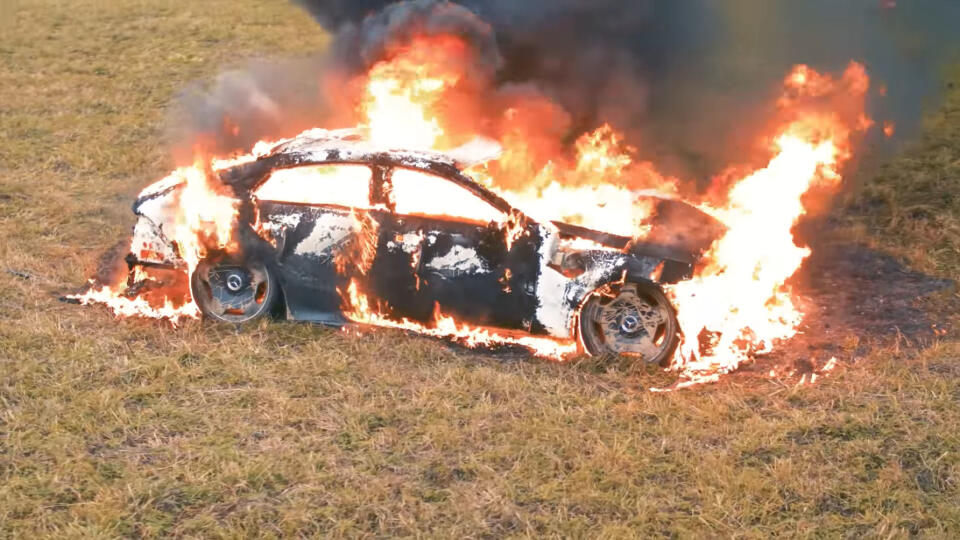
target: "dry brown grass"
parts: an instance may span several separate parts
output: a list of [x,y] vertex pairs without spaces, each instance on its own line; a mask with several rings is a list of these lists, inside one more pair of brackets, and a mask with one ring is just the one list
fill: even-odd
[[[0,268],[29,272],[29,281],[0,270],[0,536],[130,536],[175,534],[205,536],[372,535],[491,536],[765,536],[772,535],[955,536],[960,533],[960,407],[960,344],[950,340],[919,354],[895,348],[844,364],[812,388],[740,379],[669,395],[649,394],[642,387],[668,382],[664,375],[596,363],[566,366],[452,349],[435,341],[384,331],[360,339],[317,327],[276,322],[239,329],[193,322],[176,331],[159,322],[114,320],[105,310],[59,304],[56,293],[79,284],[94,270],[98,256],[130,230],[129,200],[139,188],[171,166],[161,140],[164,109],[182,84],[261,54],[295,54],[322,46],[324,40],[310,20],[285,2],[210,0],[200,3],[146,0],[20,0],[0,12],[0,185]],[[928,246],[930,266],[943,275],[956,275],[956,208],[921,192],[953,193],[960,140],[955,116],[944,116],[915,151],[897,160],[867,194],[887,194],[890,211],[862,214],[862,234],[888,246]],[[893,186],[914,181],[908,169],[928,179],[915,190],[931,208],[903,210],[916,204]]]

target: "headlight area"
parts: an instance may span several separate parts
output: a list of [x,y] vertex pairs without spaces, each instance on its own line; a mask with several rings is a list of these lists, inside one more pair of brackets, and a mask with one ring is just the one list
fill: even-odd
[[586,271],[586,259],[582,253],[578,251],[560,249],[557,250],[548,266],[559,272],[564,276],[571,279],[575,278],[582,274]]

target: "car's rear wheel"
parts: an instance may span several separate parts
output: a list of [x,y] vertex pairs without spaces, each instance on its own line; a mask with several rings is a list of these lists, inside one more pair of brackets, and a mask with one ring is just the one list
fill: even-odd
[[594,355],[609,353],[622,355],[642,357],[645,362],[664,365],[669,362],[679,342],[679,327],[673,307],[661,289],[654,284],[630,284],[612,285],[594,293],[583,306],[579,315],[579,330],[581,342],[588,353]]
[[212,319],[225,322],[242,323],[262,317],[271,313],[279,298],[279,285],[270,270],[262,263],[254,261],[239,262],[227,260],[221,261],[201,261],[193,273],[190,282],[192,296],[203,314]]

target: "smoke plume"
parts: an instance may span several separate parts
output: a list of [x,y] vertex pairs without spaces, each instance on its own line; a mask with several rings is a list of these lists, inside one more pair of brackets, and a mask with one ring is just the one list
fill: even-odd
[[821,70],[840,71],[851,59],[863,62],[876,85],[886,90],[870,95],[869,112],[878,122],[893,121],[897,128],[893,140],[875,134],[871,146],[876,154],[888,153],[896,143],[915,134],[923,108],[937,102],[942,67],[957,54],[960,35],[953,26],[960,18],[960,3],[931,0],[851,0],[847,1],[733,0],[718,3],[710,0],[544,0],[517,2],[513,0],[411,0],[395,3],[373,0],[297,0],[333,38],[329,48],[306,60],[255,63],[242,70],[225,73],[208,85],[188,88],[177,102],[174,141],[192,140],[199,132],[215,150],[241,149],[261,138],[288,136],[313,125],[340,127],[356,122],[348,104],[354,95],[353,80],[390,52],[390,46],[416,35],[453,33],[469,44],[473,55],[470,79],[477,88],[491,91],[491,101],[535,104],[545,131],[570,144],[581,134],[606,122],[626,133],[628,142],[667,173],[700,179],[716,173],[727,164],[745,161],[758,150],[755,135],[770,114],[781,79],[795,63],[804,63]]

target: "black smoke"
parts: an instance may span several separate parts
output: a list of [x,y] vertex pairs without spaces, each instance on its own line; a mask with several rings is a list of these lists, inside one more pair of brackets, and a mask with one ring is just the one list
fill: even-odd
[[[891,120],[898,126],[895,141],[914,136],[924,108],[936,105],[945,63],[958,59],[960,2],[937,0],[727,0],[720,2],[709,0],[458,0],[493,26],[505,65],[498,74],[502,81],[532,83],[555,99],[573,116],[573,134],[606,121],[627,132],[645,156],[674,169],[708,174],[738,154],[748,154],[757,128],[767,117],[781,78],[797,63],[806,63],[819,70],[840,71],[851,59],[865,63],[876,88],[883,84],[887,95],[873,94],[869,111],[878,121]],[[330,2],[326,0],[297,0],[329,31],[335,32],[359,23],[392,2]],[[881,150],[891,150],[891,142],[875,138]]]
[[[895,142],[876,136],[871,143],[879,155],[893,149],[893,144],[914,134],[924,108],[936,104],[943,66],[957,53],[960,34],[955,27],[960,18],[960,2],[937,0],[807,0],[800,2],[789,0],[460,0],[455,3],[436,0],[410,0],[398,3],[370,0],[297,0],[334,39],[330,47],[311,58],[284,62],[265,62],[222,75],[210,85],[189,89],[178,102],[175,140],[184,140],[183,131],[211,133],[218,149],[241,148],[260,138],[290,135],[313,125],[339,127],[352,121],[342,100],[351,80],[385,54],[388,44],[417,33],[457,33],[478,52],[474,77],[501,89],[536,91],[555,101],[569,116],[562,126],[568,141],[606,121],[626,133],[641,155],[674,175],[704,177],[754,151],[755,135],[770,115],[781,80],[793,64],[806,63],[819,70],[839,71],[852,59],[865,64],[876,88],[886,86],[885,97],[874,91],[868,107],[877,121],[892,120],[898,125]],[[238,133],[226,131],[224,117],[240,128]]]

